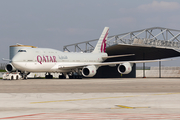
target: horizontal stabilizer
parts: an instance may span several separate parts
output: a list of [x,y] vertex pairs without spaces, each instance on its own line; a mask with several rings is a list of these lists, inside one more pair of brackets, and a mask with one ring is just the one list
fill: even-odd
[[2,58],[3,61],[10,61],[12,60],[8,59]]

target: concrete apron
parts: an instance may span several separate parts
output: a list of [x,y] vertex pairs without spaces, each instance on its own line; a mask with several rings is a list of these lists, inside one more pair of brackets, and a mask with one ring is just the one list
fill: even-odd
[[180,93],[0,93],[0,119],[16,119],[14,120],[25,119],[77,119],[75,120],[82,119],[125,119],[129,118],[144,119],[180,119],[180,103],[179,105],[180,97]]

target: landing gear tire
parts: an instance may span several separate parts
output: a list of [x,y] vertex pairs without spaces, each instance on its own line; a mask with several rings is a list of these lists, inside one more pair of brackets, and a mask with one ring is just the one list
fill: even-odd
[[76,79],[82,79],[82,75],[78,75],[77,77],[76,75]]
[[23,75],[23,80],[27,80],[27,75]]
[[73,73],[69,75],[69,79],[82,79],[82,75],[79,74],[75,72],[73,72]]
[[59,79],[66,79],[66,77],[63,73],[62,75],[59,75]]
[[16,79],[17,81],[19,78],[17,74]]
[[53,75],[49,74],[51,73],[46,73],[45,75],[45,79],[53,79]]
[[13,80],[14,78],[15,77],[11,76],[10,80]]
[[53,75],[45,75],[45,78],[48,79],[53,79]]

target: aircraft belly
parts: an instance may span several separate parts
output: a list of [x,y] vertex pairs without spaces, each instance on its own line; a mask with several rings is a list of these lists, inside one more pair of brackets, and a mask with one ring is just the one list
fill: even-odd
[[50,69],[56,64],[54,63],[45,63],[41,64],[36,62],[27,62],[29,63],[25,62],[22,62],[17,64],[14,66],[20,70],[31,72],[46,72],[50,71]]
[[32,70],[36,71],[40,71],[47,72],[56,64],[54,63],[41,63],[43,64],[35,63],[31,63],[30,65],[29,63],[27,67],[30,68],[28,69],[34,71]]

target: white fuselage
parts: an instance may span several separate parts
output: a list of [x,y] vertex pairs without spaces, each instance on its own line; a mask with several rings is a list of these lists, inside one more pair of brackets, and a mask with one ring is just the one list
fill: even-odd
[[26,48],[17,53],[13,58],[12,61],[13,66],[17,69],[22,71],[31,72],[68,72],[72,70],[72,68],[70,69],[63,69],[64,66],[72,65],[70,66],[76,65],[80,65],[90,63],[99,63],[103,62],[103,61],[102,57],[106,57],[107,55],[107,53],[83,53],[65,52],[59,51],[54,49],[44,48]]

